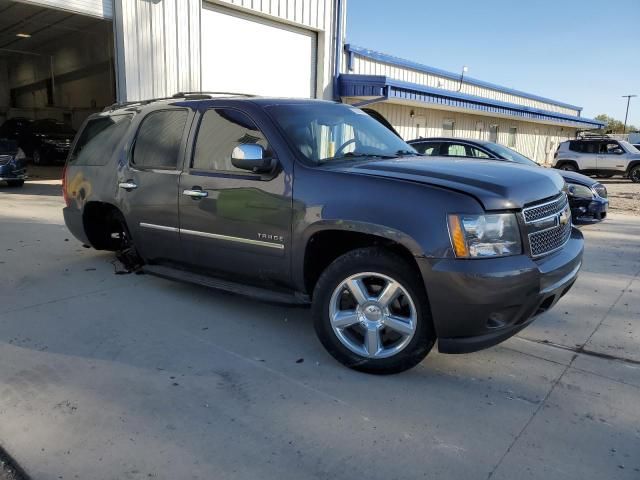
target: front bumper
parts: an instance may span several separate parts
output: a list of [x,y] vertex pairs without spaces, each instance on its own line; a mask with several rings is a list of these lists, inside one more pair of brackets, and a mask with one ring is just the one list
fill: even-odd
[[13,163],[8,163],[10,164],[0,166],[0,181],[25,180],[27,176],[26,168],[19,166],[17,166]]
[[575,224],[596,223],[605,219],[607,215],[609,203],[609,199],[598,197],[591,199],[570,199],[570,207]]
[[445,353],[467,353],[483,349],[502,342],[530,324],[537,315],[553,307],[562,296],[567,293],[575,281],[582,262],[584,238],[579,230],[573,228],[570,240],[561,250],[539,259],[534,260],[525,255],[491,259],[464,260],[460,259],[423,259],[419,261],[429,298],[432,316],[438,340],[439,351]]

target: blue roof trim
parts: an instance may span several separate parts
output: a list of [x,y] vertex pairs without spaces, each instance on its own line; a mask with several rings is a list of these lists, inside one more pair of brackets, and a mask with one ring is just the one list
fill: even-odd
[[[348,53],[353,53],[363,57],[400,67],[406,68],[455,80],[460,80],[460,74],[453,73],[408,60],[349,44],[345,44],[345,51]],[[464,83],[470,84],[538,101],[551,104],[562,107],[582,111],[582,107],[569,104],[502,86],[465,76]],[[351,58],[348,63],[351,69]]]
[[395,80],[385,76],[378,76],[351,74],[342,74],[339,78],[340,96],[345,97],[381,97],[391,99],[395,98],[468,109],[489,113],[495,113],[523,119],[543,120],[573,124],[583,127],[587,125],[593,128],[602,128],[605,124],[597,120],[564,114],[471,95]]

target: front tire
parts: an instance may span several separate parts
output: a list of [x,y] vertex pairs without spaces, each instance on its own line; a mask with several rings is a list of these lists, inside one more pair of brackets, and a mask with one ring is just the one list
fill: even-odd
[[640,183],[640,165],[636,165],[630,170],[629,175],[630,180],[635,183]]
[[433,328],[426,294],[421,278],[415,268],[399,256],[381,248],[371,247],[354,250],[339,257],[323,272],[314,289],[312,306],[315,330],[320,341],[332,356],[349,368],[369,373],[382,374],[396,373],[412,368],[423,360],[434,345],[436,338]]
[[578,172],[578,169],[576,165],[572,163],[567,162],[562,164],[561,164],[559,168],[560,170],[572,172]]

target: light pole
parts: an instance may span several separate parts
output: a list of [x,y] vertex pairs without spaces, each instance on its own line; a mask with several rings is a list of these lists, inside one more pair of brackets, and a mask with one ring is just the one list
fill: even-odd
[[468,68],[465,64],[465,66],[463,66],[460,78],[459,86],[457,90],[459,92],[460,92],[462,87],[465,73],[468,72]]
[[630,99],[637,96],[638,95],[623,95],[622,98],[627,98],[627,104],[625,118],[623,130],[623,134],[627,133],[626,132],[626,128],[628,116],[630,101]]

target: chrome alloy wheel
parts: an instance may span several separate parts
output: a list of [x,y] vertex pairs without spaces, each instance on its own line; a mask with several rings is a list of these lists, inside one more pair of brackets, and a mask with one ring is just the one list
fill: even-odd
[[414,302],[407,290],[398,282],[386,275],[372,272],[364,272],[349,277],[340,283],[333,293],[330,301],[329,312],[332,329],[342,344],[354,353],[367,358],[385,358],[395,355],[404,349],[414,336],[417,325],[417,313]]

